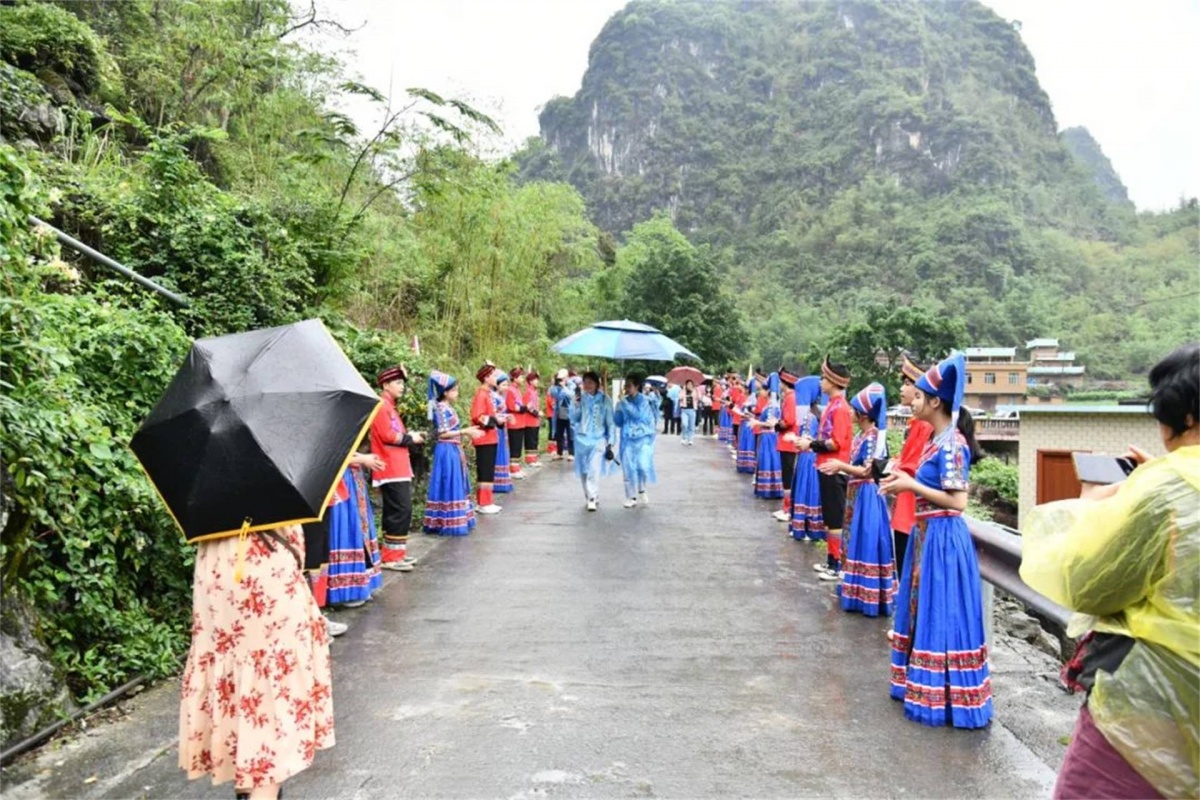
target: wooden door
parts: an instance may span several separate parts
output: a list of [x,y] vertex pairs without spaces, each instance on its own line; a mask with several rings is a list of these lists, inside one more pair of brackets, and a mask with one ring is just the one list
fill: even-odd
[[1037,505],[1063,499],[1078,498],[1081,490],[1081,485],[1076,474],[1072,457],[1072,451],[1062,450],[1039,450],[1037,452],[1036,473]]

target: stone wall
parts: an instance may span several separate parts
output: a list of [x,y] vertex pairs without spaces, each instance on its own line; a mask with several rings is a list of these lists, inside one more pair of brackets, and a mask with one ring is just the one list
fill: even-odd
[[1030,412],[1026,410],[1021,414],[1019,453],[1019,521],[1023,521],[1026,512],[1037,504],[1037,451],[1042,450],[1081,450],[1118,455],[1125,452],[1130,444],[1135,445],[1155,455],[1164,453],[1157,423],[1152,417],[1140,410],[1094,411],[1081,408],[1079,412],[1064,411],[1044,412]]

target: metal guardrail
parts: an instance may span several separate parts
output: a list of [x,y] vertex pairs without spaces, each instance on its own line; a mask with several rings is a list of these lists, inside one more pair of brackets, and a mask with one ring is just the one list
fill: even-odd
[[28,220],[29,224],[35,227],[43,227],[51,231],[59,242],[91,258],[101,264],[153,291],[179,305],[185,307],[189,305],[188,300],[183,296],[173,292],[117,262],[35,216],[29,215]]
[[998,525],[967,517],[966,522],[977,551],[981,576],[983,580],[1011,595],[1031,610],[1065,628],[1072,612],[1042,595],[1025,583],[1018,574],[1022,558],[1022,539],[1019,533]]

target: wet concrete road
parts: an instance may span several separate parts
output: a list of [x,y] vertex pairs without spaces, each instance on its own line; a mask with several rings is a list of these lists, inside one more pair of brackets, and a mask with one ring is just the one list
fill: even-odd
[[[682,448],[676,437],[663,437],[658,448],[659,485],[652,490],[650,508],[622,509],[619,477],[604,480],[600,512],[587,514],[577,480],[566,463],[548,465],[505,500],[502,515],[484,519],[470,538],[420,541],[429,549],[417,573],[389,576],[388,588],[364,608],[339,616],[353,627],[334,644],[337,745],[286,787],[288,798],[499,797],[1045,797],[1053,783],[1053,772],[1003,726],[1004,697],[997,700],[1000,723],[980,733],[927,728],[908,722],[887,693],[888,653],[885,622],[840,612],[828,587],[814,578],[815,547],[795,542],[768,515],[773,505],[753,499],[747,478],[735,475],[726,450],[710,439]],[[227,797],[232,790],[184,780],[169,746],[105,788],[107,797]],[[174,733],[174,706],[166,705],[160,718],[145,723]]]

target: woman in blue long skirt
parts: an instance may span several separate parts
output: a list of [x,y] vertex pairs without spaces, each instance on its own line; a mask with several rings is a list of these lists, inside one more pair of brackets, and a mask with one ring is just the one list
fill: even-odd
[[757,463],[756,437],[751,421],[755,419],[757,412],[756,381],[751,379],[748,392],[742,406],[737,412],[740,422],[736,447],[736,472],[744,474],[755,474]]
[[503,372],[498,375],[495,388],[492,392],[493,405],[499,434],[496,455],[495,476],[492,489],[496,493],[511,493],[515,490],[510,470],[510,453],[506,428],[508,417],[506,406],[506,394],[509,387],[510,378],[508,374]]
[[891,696],[904,702],[905,716],[912,720],[931,726],[951,725],[961,728],[986,727],[993,715],[992,690],[984,628],[981,585],[976,552],[962,515],[966,508],[969,468],[979,455],[969,414],[960,411],[965,387],[965,359],[960,352],[929,369],[917,382],[912,413],[933,425],[933,435],[922,453],[915,477],[895,470],[880,486],[888,495],[912,490],[916,497],[916,521],[906,554],[898,595],[892,640]]
[[[816,469],[815,453],[809,449],[798,453],[793,479],[791,519],[789,525],[791,535],[798,541],[823,541],[827,535],[820,502],[819,475]],[[797,437],[815,439],[818,431],[819,415],[816,404],[821,398],[820,376],[809,376],[799,380],[795,387],[797,418]]]
[[782,471],[781,457],[778,448],[776,425],[780,421],[781,409],[779,401],[780,379],[777,372],[771,372],[767,382],[768,400],[756,419],[751,424],[756,432],[756,466],[754,484],[754,495],[762,499],[779,499],[783,497]]
[[[352,462],[343,473],[342,488],[348,499],[329,508],[327,512],[329,519],[330,551],[327,597],[328,604],[355,607],[363,604],[383,585],[380,564],[380,552],[363,467],[370,468],[375,465],[369,462]],[[374,455],[356,454],[355,459],[375,459]]]
[[873,383],[853,396],[850,402],[860,433],[853,439],[850,464],[835,460],[826,463],[822,469],[834,474],[839,471],[849,475],[844,526],[842,577],[838,591],[842,609],[870,616],[891,616],[896,589],[893,559],[892,535],[886,502],[879,492],[873,472],[874,459],[887,458],[886,429],[887,402],[884,386]]
[[434,451],[423,526],[425,533],[460,536],[467,535],[476,525],[476,517],[470,498],[470,487],[461,439],[465,435],[475,437],[482,432],[473,427],[463,429],[453,405],[459,395],[456,378],[434,370],[429,377],[429,396],[437,401],[431,413],[436,431],[436,445]]

